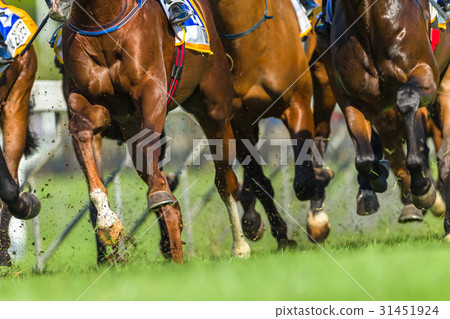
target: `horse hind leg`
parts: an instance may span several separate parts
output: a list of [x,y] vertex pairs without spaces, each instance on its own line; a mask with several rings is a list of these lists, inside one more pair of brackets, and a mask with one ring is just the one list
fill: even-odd
[[429,178],[425,177],[423,173],[425,168],[425,164],[420,151],[420,146],[425,142],[417,138],[417,134],[416,115],[421,102],[421,93],[417,85],[411,80],[400,88],[397,95],[397,107],[403,118],[406,133],[407,151],[406,165],[411,175],[411,186],[412,200],[415,206],[420,209],[427,209],[432,207],[436,199],[436,191],[433,184]]
[[254,209],[256,198],[261,202],[267,214],[271,228],[272,234],[277,240],[279,249],[283,249],[297,245],[294,241],[288,239],[287,232],[287,225],[280,215],[274,203],[274,191],[270,180],[265,176],[261,166],[249,150],[250,145],[243,143],[251,143],[253,147],[258,141],[259,129],[255,127],[252,134],[247,133],[252,129],[242,129],[234,120],[233,125],[235,129],[236,135],[237,156],[244,169],[244,184],[240,196],[240,200],[244,209],[244,214],[242,218],[243,228],[247,238],[253,240],[257,240],[261,238],[264,231],[264,223],[259,213]]

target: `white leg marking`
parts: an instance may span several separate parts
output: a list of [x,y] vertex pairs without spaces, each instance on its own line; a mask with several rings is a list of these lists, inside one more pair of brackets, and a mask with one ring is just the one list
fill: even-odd
[[233,255],[237,257],[246,258],[250,256],[250,247],[246,241],[245,241],[240,219],[239,217],[237,205],[236,201],[235,201],[231,195],[225,201],[231,224],[233,240],[233,244],[232,249]]
[[97,218],[97,226],[101,229],[106,229],[112,227],[118,219],[118,217],[109,207],[107,195],[100,189],[95,189],[91,192],[90,197],[91,201],[93,202],[96,208],[98,213]]

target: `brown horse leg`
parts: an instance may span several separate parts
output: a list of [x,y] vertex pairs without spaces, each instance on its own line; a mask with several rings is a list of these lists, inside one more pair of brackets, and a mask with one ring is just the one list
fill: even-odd
[[[102,155],[101,151],[102,145],[102,135],[99,133],[93,136],[93,147],[94,157],[98,173],[101,179],[103,178],[102,159]],[[97,263],[99,264],[107,262],[107,253],[105,245],[101,241],[98,235],[96,233],[97,259]],[[93,226],[95,228],[97,224],[97,218],[98,212],[94,204],[90,202],[89,210],[90,214],[90,219]]]
[[[237,179],[232,169],[230,158],[230,152],[234,152],[230,148],[230,141],[234,139],[233,131],[230,124],[226,123],[225,119],[218,119],[208,115],[209,119],[198,117],[200,123],[208,139],[221,139],[223,142],[223,156],[221,160],[214,161],[216,170],[215,183],[219,193],[226,206],[228,213],[232,229],[233,242],[232,251],[233,255],[237,257],[248,257],[250,254],[250,247],[244,239],[244,235],[238,213],[237,202],[238,188]],[[211,152],[215,154],[215,147],[211,146]]]
[[71,113],[69,128],[78,160],[87,180],[89,187],[90,199],[95,206],[98,212],[96,224],[97,232],[103,244],[114,246],[119,242],[123,235],[123,227],[118,217],[109,207],[106,187],[103,184],[96,166],[93,148],[93,144],[94,134],[100,132],[109,126],[110,121],[107,109],[99,105],[91,105],[83,95],[76,93],[69,93],[68,102]]
[[271,227],[272,234],[277,240],[279,249],[284,249],[290,246],[294,246],[295,242],[288,239],[287,232],[287,225],[280,215],[273,200],[274,192],[271,182],[265,175],[260,164],[249,151],[243,140],[247,140],[253,145],[257,144],[259,132],[257,125],[252,132],[252,128],[239,128],[238,124],[233,121],[233,125],[236,136],[236,140],[237,156],[244,169],[244,183],[239,197],[244,209],[244,214],[242,218],[242,224],[245,236],[251,240],[257,240],[261,238],[264,231],[264,224],[259,214],[254,210],[255,202],[255,197],[261,202],[267,214]]
[[[401,118],[396,109],[391,109],[377,118],[375,125],[380,135],[383,144],[385,157],[389,161],[391,169],[395,176],[398,184],[400,186],[401,200],[404,206],[398,219],[399,223],[404,223],[412,221],[423,221],[423,212],[412,204],[410,193],[410,186],[411,178],[405,163],[406,157],[403,148],[403,138],[405,134],[404,126],[402,122]],[[422,122],[421,114],[418,114],[416,125],[420,126]],[[421,136],[418,138],[426,139],[426,136]],[[427,109],[423,109],[418,112],[422,113]],[[422,131],[419,126],[418,132]]]
[[[4,156],[0,152],[0,161],[3,167],[2,171],[9,176],[1,176],[1,184],[2,192],[6,192],[6,196],[1,195],[7,205],[3,205],[1,213],[0,230],[0,265],[10,265],[11,263],[8,251],[10,245],[9,230],[9,224],[12,216],[10,210],[18,218],[27,218],[36,216],[40,209],[40,202],[34,194],[23,193],[19,195],[18,178],[18,170],[20,161],[24,151],[26,140],[28,121],[28,102],[30,97],[33,80],[29,78],[20,78],[15,85],[9,94],[3,109],[3,134]],[[20,82],[25,83],[20,86]],[[6,163],[7,169],[4,168]]]
[[357,213],[360,215],[366,215],[375,213],[379,207],[375,192],[384,192],[387,188],[387,184],[388,170],[380,164],[380,154],[375,154],[374,146],[380,145],[376,151],[382,155],[383,150],[381,146],[381,142],[378,141],[379,137],[372,138],[373,132],[370,122],[366,120],[364,114],[358,109],[349,105],[343,108],[349,132],[355,147],[356,154],[355,165],[358,172],[358,182],[360,186],[357,198]]
[[[444,192],[442,182],[438,175],[438,180],[433,182],[437,185],[436,201],[432,208],[430,209],[433,215],[437,217],[441,217],[445,214],[446,208],[445,200],[442,195]],[[431,116],[428,116],[427,119],[427,135],[432,138],[434,147],[437,154],[441,146],[442,140],[442,135],[441,131],[437,126]],[[432,176],[430,169],[427,176]],[[429,111],[427,109],[427,114],[429,115]]]
[[[288,130],[292,139],[297,141],[297,145],[293,145],[294,157],[296,162],[295,167],[294,189],[298,199],[302,201],[309,200],[317,195],[317,187],[314,169],[312,160],[300,158],[300,156],[307,141],[313,142],[314,128],[314,121],[310,105],[310,98],[303,96],[297,91],[291,99],[290,104],[281,117]],[[311,150],[308,150],[308,155],[311,155]]]
[[143,95],[139,99],[134,102],[137,108],[142,108],[142,130],[136,132],[135,127],[122,127],[123,136],[128,140],[129,147],[132,140],[137,147],[128,148],[136,169],[139,175],[148,186],[148,194],[147,199],[149,211],[156,211],[160,227],[161,236],[160,247],[161,253],[167,258],[172,258],[173,262],[184,263],[184,258],[182,248],[181,234],[183,225],[180,206],[171,191],[163,169],[160,165],[163,148],[164,140],[163,130],[166,117],[166,98],[163,92],[151,81],[146,88],[142,88]]
[[[436,198],[436,192],[432,182],[429,178],[423,176],[423,172],[425,168],[425,164],[421,155],[420,146],[424,141],[420,141],[417,137],[416,115],[421,102],[421,93],[414,77],[398,90],[397,99],[397,107],[403,118],[406,133],[407,151],[406,165],[411,175],[411,186],[412,200],[416,207],[420,209],[427,209],[432,207]],[[420,135],[424,136],[425,134]]]
[[439,168],[440,179],[443,185],[444,196],[446,205],[446,211],[444,223],[444,227],[446,234],[446,241],[450,243],[450,68],[448,68],[445,73],[440,85],[437,99],[437,103],[440,109],[440,116],[443,140],[442,138],[442,144],[437,155]]
[[[332,92],[331,88],[324,64],[320,60],[311,67],[311,73],[313,82],[314,94],[314,112],[315,136],[314,140],[315,144],[323,160],[326,151],[330,134],[330,123],[332,114],[336,104],[335,98]],[[315,174],[317,185],[317,199],[312,199],[310,203],[310,209],[308,213],[307,224],[307,230],[311,241],[315,243],[323,242],[329,236],[330,228],[328,216],[324,210],[325,193],[325,189],[335,174],[329,169],[323,169],[322,165],[315,160],[314,162]],[[317,59],[317,56],[312,59]]]

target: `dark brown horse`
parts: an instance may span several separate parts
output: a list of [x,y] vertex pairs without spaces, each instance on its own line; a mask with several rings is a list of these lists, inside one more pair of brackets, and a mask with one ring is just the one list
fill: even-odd
[[[104,244],[115,245],[122,237],[123,227],[116,214],[109,209],[106,189],[102,183],[97,169],[93,149],[94,135],[102,131],[105,136],[127,140],[146,130],[160,136],[164,126],[166,113],[179,105],[173,101],[167,106],[167,89],[174,61],[174,34],[158,1],[143,1],[143,6],[131,20],[117,31],[97,36],[84,36],[65,26],[63,30],[63,51],[65,63],[65,86],[70,114],[70,129],[78,158],[88,181],[90,197],[98,212],[96,224],[98,236]],[[236,177],[229,163],[229,141],[234,138],[229,119],[233,94],[228,62],[212,19],[211,9],[205,0],[194,1],[205,19],[209,32],[213,55],[198,54],[187,50],[183,75],[174,99],[197,118],[207,137],[223,140],[223,158],[215,161],[216,169],[215,181],[221,197],[227,207],[233,231],[233,253],[237,256],[247,256],[250,252],[248,244],[244,240],[236,203],[238,187]],[[157,146],[151,154],[146,151],[160,141],[158,136],[138,154],[133,154],[133,160],[141,159],[151,168],[139,174],[148,186],[148,207],[157,211],[162,236],[160,247],[164,255],[170,256],[177,262],[183,262],[181,235],[182,224],[180,207],[170,190],[164,172],[158,165],[161,147]],[[124,11],[125,15],[138,5],[136,0],[59,0],[54,0],[54,14],[73,3],[70,19],[70,24],[89,30],[102,30],[100,26],[112,24]]]
[[[242,141],[247,140],[256,145],[258,141],[258,123],[261,118],[273,117],[281,119],[286,126],[292,139],[297,141],[297,145],[293,145],[295,160],[299,155],[306,141],[314,139],[314,119],[310,105],[313,92],[312,81],[307,58],[299,36],[300,32],[296,15],[290,0],[274,1],[252,0],[246,1],[220,0],[211,0],[218,30],[222,35],[226,50],[234,62],[232,70],[235,94],[232,124],[237,141],[237,156],[244,168],[244,182],[240,196],[245,212],[242,219],[244,232],[249,239],[256,240],[262,237],[264,228],[261,216],[255,210],[256,198],[261,202],[268,216],[273,236],[277,239],[280,249],[294,243],[287,238],[287,227],[280,215],[273,199],[274,191],[269,179],[265,177],[262,168]],[[323,199],[324,188],[332,176],[330,171],[319,168],[314,169],[313,161],[307,161],[295,166],[294,190],[299,200]],[[329,226],[327,220],[324,224],[319,211],[319,204],[317,210],[313,209],[308,220],[308,228],[313,236],[319,237],[328,234]],[[326,94],[320,91],[317,95],[317,104],[326,103]],[[336,103],[332,100],[330,109]],[[324,128],[323,136],[328,135]],[[315,78],[319,83],[321,78]],[[245,159],[251,159],[247,164]]]
[[33,47],[22,56],[18,56],[4,72],[0,79],[0,107],[1,115],[0,119],[3,136],[3,151],[0,149],[0,212],[1,216],[0,225],[0,266],[11,266],[11,259],[7,251],[10,246],[9,227],[11,216],[21,219],[30,219],[36,216],[40,210],[40,202],[36,195],[31,193],[20,193],[18,181],[18,170],[20,161],[27,146],[31,146],[31,136],[27,133],[29,106],[29,102],[37,68],[37,58],[35,52]]
[[[410,189],[411,177],[405,163],[406,156],[403,149],[405,132],[404,125],[401,117],[397,110],[391,109],[377,118],[374,125],[381,138],[383,146],[385,158],[389,161],[391,169],[395,176],[400,189],[401,199],[404,205],[398,219],[401,223],[423,220],[423,210],[415,207],[412,203]],[[440,149],[441,139],[441,133],[430,116],[427,108],[420,108],[417,113],[415,125],[416,125],[417,142],[420,146],[422,158],[427,168],[426,172],[427,176],[431,177],[431,172],[429,172],[429,149],[426,143],[428,137],[432,139],[436,152]],[[445,204],[439,191],[435,203],[431,208],[431,212],[438,217],[445,213]],[[374,213],[379,205],[375,193],[372,204],[365,208],[360,206],[359,215]]]
[[442,132],[442,143],[437,157],[438,161],[440,182],[441,186],[440,189],[444,196],[446,211],[444,226],[446,234],[446,240],[450,243],[450,156],[449,152],[450,148],[450,70],[449,66],[450,62],[450,42],[449,25],[447,25],[447,31],[440,31],[440,41],[435,50],[435,55],[440,73],[440,83],[438,89],[434,117]]
[[[432,206],[436,197],[435,189],[430,179],[423,175],[425,164],[420,152],[420,146],[417,138],[415,121],[418,108],[432,104],[436,96],[439,77],[438,67],[429,43],[428,33],[430,20],[427,1],[412,2],[404,0],[395,0],[396,6],[388,5],[383,0],[375,1],[366,0],[360,1],[352,1],[336,0],[334,11],[330,42],[322,38],[319,45],[323,53],[332,44],[325,56],[328,74],[337,100],[346,118],[349,132],[356,148],[356,167],[360,176],[367,183],[361,188],[375,192],[386,191],[388,170],[379,163],[384,153],[380,138],[371,127],[376,118],[395,105],[402,116],[404,122],[408,152],[406,159],[406,165],[411,176],[411,200],[417,207],[426,209]],[[361,194],[363,202],[365,197],[370,200],[371,194]]]

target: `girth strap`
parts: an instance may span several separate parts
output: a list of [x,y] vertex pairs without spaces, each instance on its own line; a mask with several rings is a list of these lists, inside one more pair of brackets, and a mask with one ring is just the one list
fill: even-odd
[[169,87],[167,94],[167,104],[169,104],[173,98],[178,85],[181,78],[184,64],[185,44],[183,43],[182,45],[176,46],[175,55],[175,60],[171,74],[171,79]]
[[84,36],[94,37],[104,35],[115,31],[121,28],[129,22],[138,12],[147,1],[148,0],[143,0],[136,4],[133,8],[125,17],[118,22],[112,26],[105,26],[107,27],[100,26],[97,28],[101,30],[94,31],[87,29],[83,29],[76,26],[69,20],[66,21],[68,27],[74,32]]

